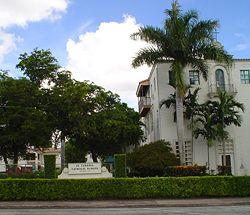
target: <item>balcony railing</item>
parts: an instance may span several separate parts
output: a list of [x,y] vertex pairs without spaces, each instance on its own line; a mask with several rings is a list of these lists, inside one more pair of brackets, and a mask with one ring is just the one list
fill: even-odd
[[138,104],[139,108],[139,113],[142,114],[140,115],[144,117],[150,109],[151,105],[151,102],[150,97],[140,97],[139,100]]
[[229,94],[231,95],[235,95],[237,92],[236,87],[232,84],[227,84],[219,86],[220,85],[213,84],[209,86],[208,94],[211,98],[214,97],[218,96],[218,92],[221,91],[225,91]]

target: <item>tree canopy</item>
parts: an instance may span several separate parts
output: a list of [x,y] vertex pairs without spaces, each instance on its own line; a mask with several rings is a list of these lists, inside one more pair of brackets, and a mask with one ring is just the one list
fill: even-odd
[[48,120],[48,116],[41,103],[42,93],[37,87],[32,84],[32,82],[25,78],[16,79],[6,76],[0,80],[0,149],[0,153],[4,158],[5,162],[7,162],[7,158],[12,158],[16,164],[18,159],[18,157],[26,154],[27,148],[31,146],[40,147],[46,147],[50,145],[50,140],[52,129]]
[[[65,140],[69,145],[67,148],[71,151],[77,150],[82,153],[83,158],[87,150],[91,152],[95,161],[98,156],[103,156],[124,151],[127,145],[137,145],[143,135],[140,127],[139,114],[125,104],[121,102],[119,96],[101,87],[86,81],[81,82],[71,78],[71,72],[63,69],[59,65],[57,61],[49,50],[42,50],[35,49],[29,54],[25,53],[20,55],[20,62],[16,65],[26,77],[17,79],[10,77],[5,73],[1,73],[0,80],[0,113],[1,117],[0,122],[0,155],[4,156],[5,160],[15,157],[15,163],[18,163],[18,157],[23,155],[27,152],[27,148],[31,146],[38,147],[46,147],[57,143],[61,146],[62,154],[62,168],[64,164],[64,150]],[[78,160],[82,159],[79,153]]]

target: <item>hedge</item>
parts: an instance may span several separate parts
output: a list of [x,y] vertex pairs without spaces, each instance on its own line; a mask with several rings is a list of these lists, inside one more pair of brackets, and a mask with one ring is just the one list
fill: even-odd
[[164,176],[172,176],[176,177],[191,176],[203,176],[207,175],[206,170],[206,166],[201,166],[195,165],[193,166],[174,166],[166,167],[164,172]]
[[156,198],[171,198],[224,197],[250,197],[250,176],[205,176],[203,177],[187,177],[143,178],[122,178],[100,179],[0,179],[0,201],[19,200],[82,200],[105,199],[133,199]]
[[45,178],[56,178],[56,156],[54,155],[44,155],[44,166],[45,164],[44,172],[45,172],[44,174]]
[[117,178],[125,177],[127,176],[126,171],[126,154],[115,154],[114,157],[114,176]]

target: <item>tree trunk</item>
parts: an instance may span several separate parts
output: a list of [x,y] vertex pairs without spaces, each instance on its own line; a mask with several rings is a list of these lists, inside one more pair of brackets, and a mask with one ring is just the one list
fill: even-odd
[[7,156],[3,155],[3,157],[5,165],[8,165],[8,161]]
[[98,162],[98,161],[97,158],[98,160],[98,155],[93,151],[91,151],[92,157],[93,162]]
[[[222,136],[223,134],[222,139],[223,153],[223,165],[221,165],[225,167],[226,165],[226,151],[225,147],[226,149],[225,145],[224,130],[224,114],[222,117],[222,134],[223,132]],[[223,169],[225,169],[224,167]]]
[[194,118],[192,113],[191,120],[191,140],[192,154],[192,166],[194,162]]
[[225,147],[226,149],[225,145],[225,141],[223,137],[222,141],[223,151],[223,159],[222,157],[223,161],[222,166],[226,166],[226,151]]
[[180,157],[180,161],[181,165],[185,165],[185,154],[184,137],[184,123],[183,106],[183,97],[179,96],[178,88],[176,88],[176,109],[177,133],[179,149]]
[[210,150],[209,143],[207,143],[208,159],[208,172],[210,175]]
[[63,170],[65,166],[65,137],[62,131],[61,136],[61,170]]
[[13,164],[17,166],[18,162],[18,151],[16,147],[15,148],[15,143],[13,146]]

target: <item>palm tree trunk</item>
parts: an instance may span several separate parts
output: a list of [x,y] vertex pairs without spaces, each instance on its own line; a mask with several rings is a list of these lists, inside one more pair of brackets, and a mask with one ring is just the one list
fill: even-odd
[[192,166],[194,162],[194,150],[193,152],[194,145],[193,147],[194,143],[194,118],[192,113],[191,120],[191,140],[192,154]]
[[225,147],[226,149],[225,145],[225,141],[223,137],[222,141],[223,151],[223,159],[222,157],[223,162],[222,166],[226,166],[226,151]]
[[180,96],[178,96],[178,87],[176,90],[176,109],[177,133],[179,149],[180,157],[180,161],[181,165],[185,165],[185,157],[184,140],[184,124],[183,107],[183,98]]
[[[221,165],[225,167],[226,165],[226,151],[225,147],[226,149],[225,144],[225,139],[223,135],[222,139],[223,151],[223,165]],[[222,130],[224,134],[224,114],[222,117]],[[225,169],[224,167],[223,169]]]

